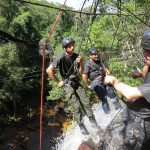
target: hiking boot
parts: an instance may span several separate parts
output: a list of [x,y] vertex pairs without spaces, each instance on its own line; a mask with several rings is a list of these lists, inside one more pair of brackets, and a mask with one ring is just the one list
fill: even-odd
[[115,110],[119,110],[123,107],[120,106],[117,106],[116,105]]
[[91,124],[92,124],[92,127],[98,129],[98,130],[102,130],[100,126],[99,127],[94,117],[90,117],[89,119]]
[[115,107],[115,110],[118,110],[122,108],[122,107],[119,101],[118,97],[112,99],[111,100]]
[[79,126],[81,131],[83,135],[89,135],[90,134],[83,123],[82,122]]
[[108,103],[107,102],[103,104],[102,103],[102,107],[105,113],[105,114],[109,114],[110,112],[110,107]]

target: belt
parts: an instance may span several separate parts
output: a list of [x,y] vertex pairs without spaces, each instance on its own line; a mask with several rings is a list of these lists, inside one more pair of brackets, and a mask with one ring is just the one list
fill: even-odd
[[102,76],[99,76],[92,81],[93,82],[101,82],[101,84],[103,79]]

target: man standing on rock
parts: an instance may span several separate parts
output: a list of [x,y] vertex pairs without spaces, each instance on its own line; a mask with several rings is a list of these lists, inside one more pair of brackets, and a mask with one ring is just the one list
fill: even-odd
[[[83,60],[81,56],[80,56],[76,53],[74,53],[75,45],[74,47],[75,41],[71,37],[67,37],[62,40],[62,46],[65,51],[56,57],[54,61],[50,65],[47,70],[48,75],[57,83],[59,87],[63,87],[63,88],[65,95],[66,99],[67,98],[69,103],[71,106],[71,110],[73,114],[75,120],[79,126],[81,130],[84,135],[88,135],[89,133],[85,126],[83,122],[83,118],[84,114],[86,114],[92,124],[94,128],[100,129],[100,127],[98,126],[92,111],[91,107],[90,102],[85,92],[85,91],[79,81],[78,71],[81,74],[83,74],[84,68]],[[54,70],[55,68],[59,68],[60,74],[62,78],[62,80],[58,79],[55,75]]]

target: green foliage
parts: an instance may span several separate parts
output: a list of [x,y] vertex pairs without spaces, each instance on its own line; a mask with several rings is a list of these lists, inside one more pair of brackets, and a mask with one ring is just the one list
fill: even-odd
[[24,40],[31,42],[39,42],[39,41],[41,37],[34,25],[32,17],[29,12],[26,12],[20,15],[15,19],[14,20],[12,23],[13,32],[16,38],[17,37],[18,37]]
[[20,4],[15,2],[15,1],[10,0],[6,0],[4,1],[0,1],[0,13],[3,18],[4,18],[7,23],[6,25],[7,29],[9,28],[11,23],[15,17],[16,17],[19,12],[19,10]]
[[[50,87],[49,96],[46,97],[47,100],[53,100],[64,99],[63,95],[63,91],[62,88],[59,88],[55,81],[51,80],[53,79],[48,78],[49,85]],[[56,75],[60,80],[61,76],[60,75],[57,71]]]
[[0,17],[0,30],[6,30],[7,28],[6,29],[7,23],[7,21],[2,17]]
[[[142,79],[135,80],[128,78],[130,73],[137,70],[137,67],[142,69],[140,42],[141,36],[144,30],[147,29],[147,25],[149,22],[149,12],[150,0],[137,1],[127,0],[122,1],[121,5],[113,1],[106,0],[104,3],[100,2],[96,13],[104,13],[109,15],[97,15],[92,23],[92,15],[87,15],[76,13],[63,11],[63,12],[55,28],[48,44],[50,51],[45,59],[45,64],[48,65],[57,54],[64,52],[64,51],[61,45],[61,40],[65,37],[70,36],[74,38],[76,42],[75,45],[75,52],[81,54],[85,61],[88,59],[88,52],[89,48],[94,47],[99,51],[101,59],[107,64],[111,73],[122,81],[132,86],[138,86],[142,81]],[[1,81],[0,90],[0,108],[5,108],[8,112],[8,106],[6,103],[14,106],[13,110],[17,110],[17,103],[20,106],[26,106],[27,101],[36,100],[38,103],[41,84],[41,74],[42,58],[38,51],[43,49],[41,48],[34,48],[25,43],[22,44],[17,42],[12,44],[9,40],[9,43],[0,47],[0,83]],[[56,18],[58,14],[58,10],[19,2],[12,0],[0,0],[0,30],[3,30],[9,33],[15,37],[25,41],[28,43],[33,43],[37,45],[44,44],[43,40],[47,39]],[[49,79],[44,80],[44,89],[48,100],[64,99],[62,90],[58,88],[55,82],[48,78]],[[119,15],[111,15],[105,10],[106,6],[110,6],[117,7]],[[50,3],[46,0],[29,0],[32,2],[56,7],[55,3]],[[92,90],[86,89],[89,98],[93,100],[93,95]],[[94,10],[88,7],[83,10],[85,12],[94,12]],[[61,4],[57,4],[57,8],[61,8]],[[72,8],[65,6],[66,9],[72,10]],[[0,35],[0,39],[6,36]],[[58,76],[60,78],[59,73]],[[139,15],[144,14],[146,15]]]
[[140,79],[134,80],[136,79],[129,78],[129,76],[132,72],[132,70],[127,66],[126,70],[125,67],[125,66],[124,62],[119,60],[119,58],[114,58],[110,60],[111,64],[109,64],[109,70],[111,74],[112,75],[119,79],[121,81],[131,86],[136,86],[141,84],[142,82],[142,80]]

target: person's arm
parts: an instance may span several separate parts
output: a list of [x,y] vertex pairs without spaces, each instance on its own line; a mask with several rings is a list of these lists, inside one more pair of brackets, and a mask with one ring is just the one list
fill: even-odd
[[47,69],[46,71],[51,79],[55,81],[58,85],[60,87],[62,87],[63,83],[63,81],[61,81],[56,77],[54,73],[54,69],[55,69],[53,65],[50,65]]
[[119,81],[119,80],[112,76],[108,75],[105,77],[105,84],[110,84],[119,92],[128,100],[130,101],[131,100],[135,98],[139,98],[144,96],[140,93],[140,92],[137,87],[132,87]]
[[80,64],[79,69],[79,73],[82,75],[84,71],[84,65],[83,60],[81,56],[78,56],[76,60],[76,62]]
[[108,68],[106,68],[106,75],[110,75],[110,70],[109,72]]
[[82,77],[82,79],[88,88],[91,88],[91,86],[88,80],[88,75],[87,74],[83,74]]
[[148,71],[149,66],[146,64],[143,68],[141,73],[139,72],[134,72],[128,77],[135,79],[139,78],[143,78],[147,75],[146,74]]
[[142,76],[144,79],[148,71],[149,67],[150,66],[146,64],[143,68],[142,71]]

